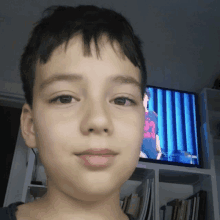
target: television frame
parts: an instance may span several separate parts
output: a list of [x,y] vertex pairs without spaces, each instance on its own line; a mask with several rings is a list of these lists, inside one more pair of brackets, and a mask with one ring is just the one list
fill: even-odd
[[196,119],[197,137],[196,137],[198,149],[198,156],[197,160],[199,164],[190,164],[178,162],[166,161],[158,160],[154,159],[146,158],[139,157],[139,161],[143,162],[147,162],[161,164],[173,165],[185,167],[191,167],[204,168],[203,155],[201,140],[201,120],[200,107],[199,98],[199,94],[198,94],[194,92],[190,92],[182,90],[173,89],[162,87],[147,85],[145,89],[145,93],[146,91],[146,89],[150,87],[151,88],[166,90],[183,93],[191,94],[195,95],[195,105]]

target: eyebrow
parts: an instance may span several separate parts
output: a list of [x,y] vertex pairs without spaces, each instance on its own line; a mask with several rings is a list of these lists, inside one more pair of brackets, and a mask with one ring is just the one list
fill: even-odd
[[[58,81],[78,82],[79,82],[83,81],[84,77],[82,75],[78,74],[74,73],[76,74],[56,74],[50,77],[43,82],[40,86],[40,91],[44,90],[45,88],[54,83]],[[139,83],[136,79],[131,76],[123,75],[115,75],[117,76],[112,76],[108,79],[110,79],[110,82],[116,83],[121,85],[125,84],[129,84],[133,85],[141,90],[141,83]]]

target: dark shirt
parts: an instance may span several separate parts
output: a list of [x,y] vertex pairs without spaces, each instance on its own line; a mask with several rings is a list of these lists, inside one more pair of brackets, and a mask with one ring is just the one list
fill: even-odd
[[147,111],[149,112],[145,112],[145,118],[144,135],[143,140],[142,147],[141,151],[146,154],[148,158],[152,159],[156,159],[158,153],[156,150],[156,134],[157,136],[159,131],[158,126],[158,118],[157,114],[153,111]]
[[23,202],[16,202],[11,204],[7,207],[1,207],[0,210],[0,219],[3,220],[17,220],[16,215],[15,217],[15,213],[17,210],[17,206],[24,204]]
[[[7,207],[1,207],[0,210],[0,220],[17,220],[15,214],[17,210],[17,206],[22,205],[20,204],[25,204],[22,202],[16,202],[11,204]],[[126,214],[129,218],[131,220],[135,220],[131,215],[127,214]]]

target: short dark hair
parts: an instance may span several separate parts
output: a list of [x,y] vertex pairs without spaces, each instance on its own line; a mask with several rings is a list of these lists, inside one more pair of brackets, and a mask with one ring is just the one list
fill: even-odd
[[[90,48],[90,42],[93,37],[96,45],[96,51],[100,57],[100,54],[97,41],[103,34],[107,35],[113,49],[113,41],[116,40],[119,44],[122,51],[122,57],[126,56],[134,65],[139,67],[141,74],[141,86],[142,100],[144,97],[144,93],[147,82],[147,73],[145,65],[145,60],[142,51],[142,42],[137,35],[135,35],[132,27],[128,21],[120,14],[112,10],[98,7],[93,5],[80,5],[76,7],[54,5],[45,9],[42,14],[42,18],[37,22],[34,23],[34,27],[30,34],[31,35],[25,48],[21,56],[19,70],[20,68],[20,75],[22,82],[22,86],[25,96],[26,101],[32,109],[33,101],[33,90],[35,79],[35,72],[38,59],[42,65],[42,63],[46,64],[52,53],[56,48],[66,42],[65,50],[70,39],[76,35],[81,34],[83,38],[84,48],[84,56],[92,56]],[[43,13],[47,13],[46,17]]]
[[146,96],[147,94],[149,101],[151,97],[150,91],[147,87],[146,92]]

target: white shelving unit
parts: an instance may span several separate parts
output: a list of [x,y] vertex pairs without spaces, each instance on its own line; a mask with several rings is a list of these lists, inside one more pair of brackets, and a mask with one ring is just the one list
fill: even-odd
[[[201,124],[201,129],[197,131],[201,133],[202,154],[201,156],[204,161],[204,168],[199,168],[183,167],[177,166],[151,163],[139,162],[135,171],[129,180],[125,182],[121,189],[120,199],[123,200],[124,196],[129,196],[143,181],[145,178],[154,179],[154,189],[155,193],[154,200],[154,212],[155,220],[159,220],[159,208],[173,199],[185,199],[201,190],[207,191],[206,220],[219,220],[219,205],[218,198],[220,195],[220,191],[217,187],[217,181],[220,180],[220,137],[220,129],[218,132],[217,124],[220,123],[220,91],[206,88],[204,88],[199,97],[200,104]],[[28,148],[28,153],[24,154],[22,159],[19,152],[26,147],[23,138],[19,137],[17,143],[16,147],[10,175],[9,182],[5,198],[4,207],[9,205],[11,203],[18,201],[26,202],[30,201],[30,192],[40,192],[41,197],[46,191],[46,186],[34,186],[30,184],[33,177],[35,154]],[[19,160],[23,160],[25,162],[20,165],[19,176],[24,178],[19,180],[17,172],[15,172]],[[28,161],[28,166],[24,168],[24,166]],[[217,166],[219,169],[215,170]]]

